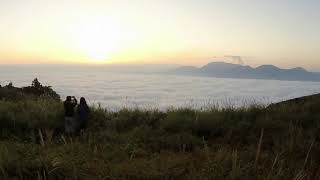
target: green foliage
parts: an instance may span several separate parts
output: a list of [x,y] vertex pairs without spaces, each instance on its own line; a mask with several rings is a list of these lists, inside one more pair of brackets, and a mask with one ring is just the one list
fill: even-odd
[[167,113],[167,117],[162,121],[161,122],[161,126],[166,130],[170,132],[184,132],[189,131],[191,132],[195,123],[195,111],[190,109],[179,109],[177,110],[171,110]]
[[[316,98],[300,104],[292,103],[268,107],[254,106],[239,108],[209,108],[205,110],[199,110],[187,108],[181,109],[173,109],[163,112],[157,110],[123,109],[117,112],[112,112],[100,107],[91,107],[91,112],[88,129],[78,137],[69,137],[63,134],[63,109],[62,102],[50,97],[44,96],[28,98],[29,94],[23,99],[17,100],[0,100],[0,179],[168,179],[263,179],[267,180],[306,179],[320,179],[320,172],[320,130],[320,111],[316,110],[320,105],[320,101]],[[35,81],[32,86],[36,89],[44,87]],[[11,91],[18,90],[12,87]]]
[[50,87],[52,86],[44,86],[39,82],[37,78],[35,78],[32,82],[31,86],[30,86],[19,88],[13,86],[12,82],[11,82],[7,85],[3,87],[0,86],[0,100],[18,101],[32,98],[35,99],[40,97],[42,98],[44,97],[53,99],[58,100],[60,100],[60,96]]
[[63,124],[63,108],[61,103],[55,100],[49,99],[37,99],[35,100],[29,100],[16,102],[4,101],[0,101],[0,131],[3,136],[14,136],[27,138],[32,134],[34,130],[39,129],[55,129],[60,128]]

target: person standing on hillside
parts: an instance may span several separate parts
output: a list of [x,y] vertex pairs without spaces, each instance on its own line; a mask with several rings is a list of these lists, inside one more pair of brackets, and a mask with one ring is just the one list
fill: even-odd
[[77,105],[77,109],[79,120],[80,125],[79,128],[80,132],[86,129],[88,122],[90,110],[84,97],[81,97],[80,100],[80,102],[78,106]]
[[74,111],[75,107],[77,104],[77,99],[73,96],[67,96],[65,101],[64,101],[65,119],[65,131],[67,134],[71,134],[71,135],[75,133],[77,127],[77,123],[75,118],[74,117]]

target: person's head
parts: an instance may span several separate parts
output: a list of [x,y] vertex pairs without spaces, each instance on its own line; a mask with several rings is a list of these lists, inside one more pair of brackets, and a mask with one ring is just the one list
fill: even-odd
[[86,101],[84,97],[81,97],[80,100],[80,104],[85,105],[87,105]]
[[66,101],[71,101],[72,97],[71,99],[71,96],[67,96],[66,99]]

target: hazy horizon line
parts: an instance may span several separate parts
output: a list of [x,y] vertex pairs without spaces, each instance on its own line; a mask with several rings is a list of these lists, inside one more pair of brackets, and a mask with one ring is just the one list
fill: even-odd
[[263,64],[253,65],[245,63],[244,64],[231,62],[220,60],[216,60],[218,61],[211,60],[213,61],[208,61],[207,63],[201,64],[189,64],[165,63],[0,63],[0,66],[91,66],[95,67],[108,66],[178,66],[185,66],[202,67],[210,63],[216,62],[220,62],[239,65],[248,66],[255,68],[264,65],[272,65],[282,69],[303,68],[309,71],[320,71],[320,68],[310,69],[303,66],[296,66],[286,67],[275,64],[270,64],[272,63],[267,64]]

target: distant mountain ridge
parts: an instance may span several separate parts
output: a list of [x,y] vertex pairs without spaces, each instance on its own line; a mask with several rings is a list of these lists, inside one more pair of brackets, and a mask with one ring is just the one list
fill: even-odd
[[277,80],[298,81],[311,81],[320,82],[320,73],[310,72],[300,67],[289,69],[282,69],[273,65],[262,65],[256,68],[248,66],[236,64],[221,62],[211,62],[204,66],[199,68],[191,66],[183,66],[178,68],[173,71],[173,73],[178,74],[188,75],[203,76],[215,77],[228,78],[253,79],[264,79]]

